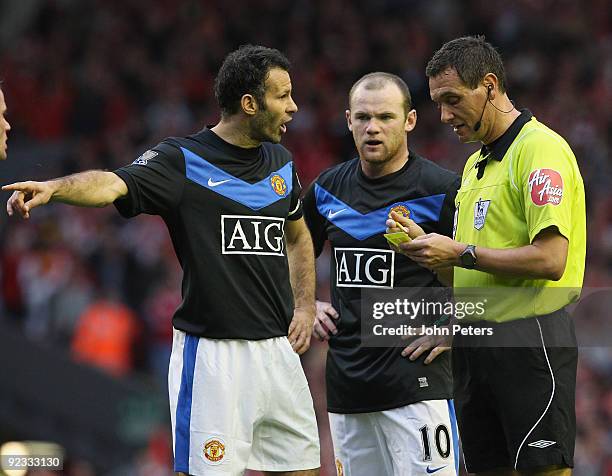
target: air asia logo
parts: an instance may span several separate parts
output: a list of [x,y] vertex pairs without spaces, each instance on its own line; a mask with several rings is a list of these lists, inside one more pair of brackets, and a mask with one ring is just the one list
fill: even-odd
[[149,160],[157,156],[158,152],[151,150],[149,150],[145,152],[132,163],[135,165],[147,165]]
[[224,458],[225,454],[225,445],[223,441],[219,439],[215,438],[211,438],[204,443],[203,453],[207,463],[209,464],[216,465],[221,464]]
[[534,204],[538,206],[542,206],[548,204],[557,205],[561,202],[563,194],[563,179],[559,172],[552,169],[537,169],[530,173],[528,184],[531,197]]
[[222,254],[247,254],[284,256],[284,218],[253,216],[227,215],[221,215],[221,222],[222,248]]
[[276,175],[272,176],[270,180],[272,188],[273,188],[274,192],[280,196],[284,196],[285,195],[287,190],[287,186],[285,181],[280,175],[276,174]]
[[386,250],[359,248],[335,248],[336,274],[337,278],[336,285],[339,287],[360,287],[369,288],[373,287],[392,288],[394,279],[394,263],[395,253],[390,250]]
[[410,213],[407,207],[403,205],[397,205],[393,207],[389,210],[389,215],[393,212],[405,217],[409,217]]

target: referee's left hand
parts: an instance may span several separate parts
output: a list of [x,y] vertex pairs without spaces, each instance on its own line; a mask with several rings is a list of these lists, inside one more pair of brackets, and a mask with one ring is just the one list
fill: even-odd
[[288,335],[288,339],[294,351],[300,355],[307,351],[309,349],[311,336],[315,319],[315,310],[314,306],[311,308],[295,308],[293,317],[289,327]]

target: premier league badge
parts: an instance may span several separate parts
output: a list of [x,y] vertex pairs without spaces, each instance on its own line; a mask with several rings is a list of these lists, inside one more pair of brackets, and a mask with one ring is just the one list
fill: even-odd
[[481,197],[476,203],[474,209],[474,225],[475,229],[480,230],[484,227],[486,217],[491,200],[487,200],[483,201]]

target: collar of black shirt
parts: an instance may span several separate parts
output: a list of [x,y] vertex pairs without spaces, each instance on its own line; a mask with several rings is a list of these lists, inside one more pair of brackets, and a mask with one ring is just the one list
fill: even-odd
[[411,168],[414,164],[420,160],[420,156],[409,149],[408,161],[402,166],[402,168],[392,173],[379,177],[375,178],[371,178],[366,175],[363,171],[360,160],[357,161],[357,176],[358,180],[368,185],[387,184],[392,181],[397,177],[405,173],[408,168]]
[[522,109],[521,113],[504,133],[497,139],[491,143],[486,145],[483,145],[480,151],[480,155],[481,159],[474,164],[478,169],[477,179],[481,179],[484,174],[484,169],[490,158],[501,162],[511,144],[512,144],[525,124],[530,121],[533,115],[528,109]]

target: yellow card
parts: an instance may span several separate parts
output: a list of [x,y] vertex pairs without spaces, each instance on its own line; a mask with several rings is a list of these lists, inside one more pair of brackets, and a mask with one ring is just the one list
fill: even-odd
[[393,245],[398,246],[402,243],[409,242],[413,240],[409,237],[409,235],[403,232],[395,232],[397,233],[392,233],[384,234],[384,236],[389,243]]

